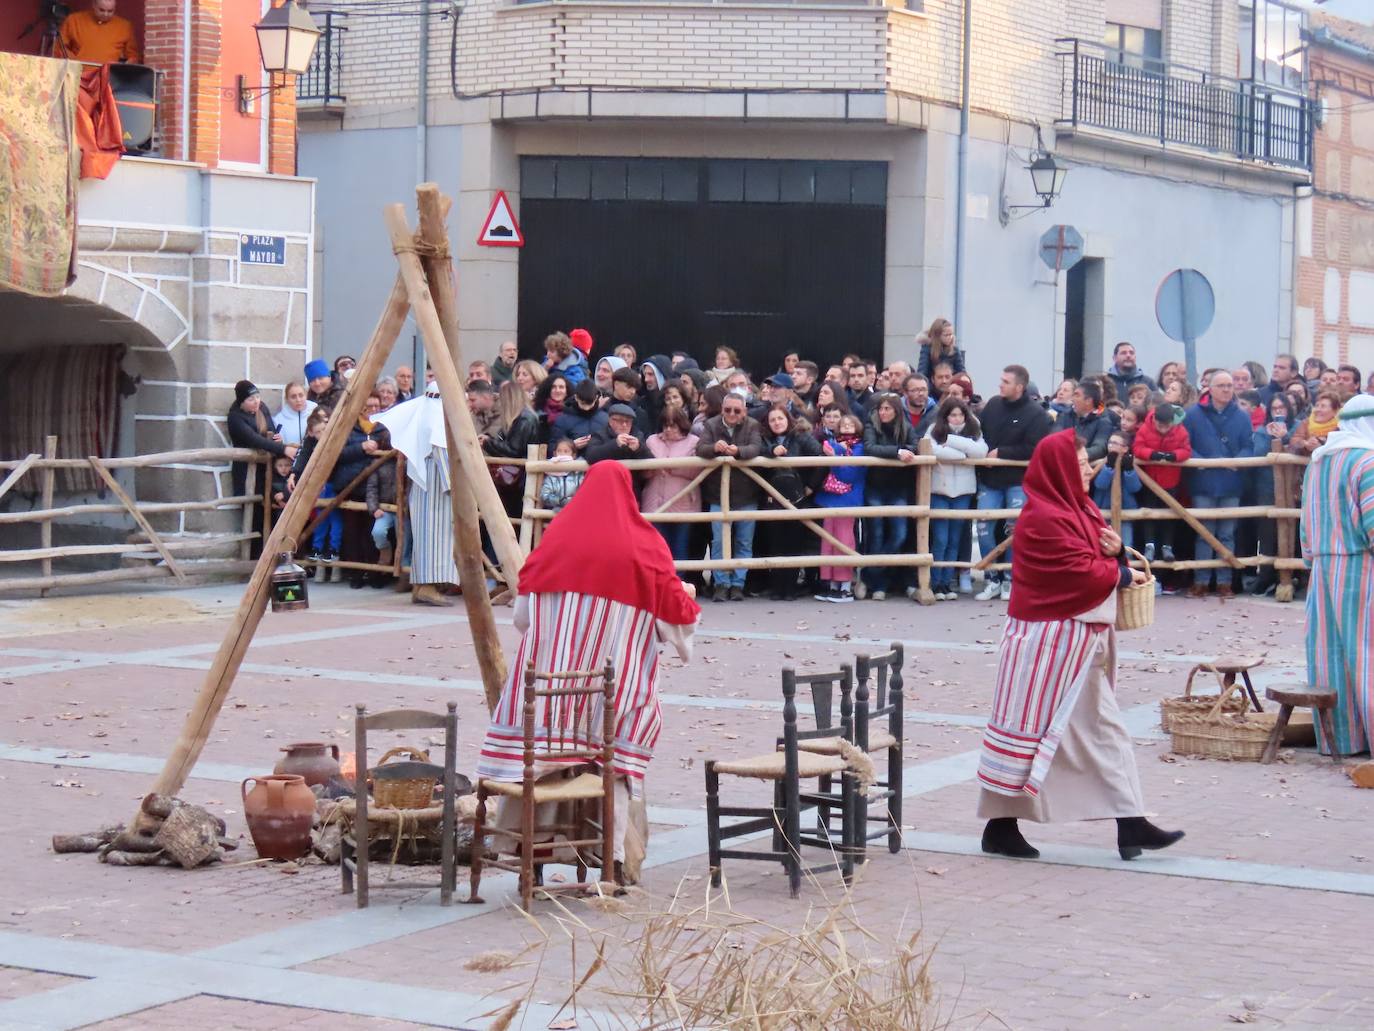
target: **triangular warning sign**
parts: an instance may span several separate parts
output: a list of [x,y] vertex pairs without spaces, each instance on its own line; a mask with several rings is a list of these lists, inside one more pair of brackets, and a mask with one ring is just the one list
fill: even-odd
[[497,191],[490,210],[477,240],[478,245],[522,247],[524,240],[510,204],[504,191]]

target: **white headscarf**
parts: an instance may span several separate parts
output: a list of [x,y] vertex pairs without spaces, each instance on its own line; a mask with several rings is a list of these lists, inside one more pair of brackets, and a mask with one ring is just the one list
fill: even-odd
[[392,447],[405,455],[407,462],[406,475],[423,490],[427,490],[426,458],[437,448],[446,462],[447,439],[443,407],[437,388],[431,384],[424,395],[398,404],[374,417],[372,421],[386,427],[390,433]]
[[1325,443],[1316,449],[1311,455],[1313,462],[1336,451],[1352,449],[1374,451],[1374,396],[1367,394],[1358,394],[1350,399],[1339,411],[1339,428],[1329,434]]

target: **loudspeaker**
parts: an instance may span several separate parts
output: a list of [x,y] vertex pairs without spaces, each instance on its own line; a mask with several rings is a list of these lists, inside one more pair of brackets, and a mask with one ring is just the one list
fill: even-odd
[[156,73],[149,67],[125,63],[109,64],[110,84],[120,119],[123,145],[127,154],[145,154],[152,151],[157,108],[156,91]]

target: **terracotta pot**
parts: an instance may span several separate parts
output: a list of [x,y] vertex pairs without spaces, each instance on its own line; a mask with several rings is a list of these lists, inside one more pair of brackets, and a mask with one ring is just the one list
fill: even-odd
[[323,785],[340,775],[339,748],[337,744],[318,742],[302,742],[291,744],[282,749],[285,755],[274,767],[273,774],[295,774],[301,776],[307,786]]
[[[299,859],[309,852],[311,845],[311,830],[315,813],[315,796],[299,774],[274,774],[268,776],[245,779],[241,785],[244,813],[256,850],[261,858],[289,860]],[[256,784],[250,792],[246,785],[251,782]]]

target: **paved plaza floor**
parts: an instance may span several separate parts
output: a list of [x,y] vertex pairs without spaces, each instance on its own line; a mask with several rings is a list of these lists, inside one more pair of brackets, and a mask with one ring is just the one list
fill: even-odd
[[[1267,767],[1172,757],[1158,728],[1158,698],[1180,693],[1187,669],[1198,660],[1238,651],[1267,653],[1256,684],[1303,679],[1302,607],[1265,600],[1161,600],[1154,628],[1120,636],[1119,699],[1132,733],[1149,812],[1162,826],[1188,831],[1178,847],[1125,864],[1116,855],[1111,823],[1027,826],[1040,861],[997,860],[980,854],[973,778],[1005,605],[964,599],[924,609],[904,600],[838,605],[758,601],[706,606],[692,664],[666,659],[662,687],[665,724],[648,784],[652,833],[643,889],[632,901],[646,911],[700,906],[707,895],[702,761],[769,750],[780,725],[780,668],[825,669],[898,639],[907,645],[904,849],[875,851],[847,897],[837,879],[816,878],[792,901],[782,872],[762,863],[726,863],[729,899],[736,911],[789,928],[836,904],[870,933],[870,959],[917,927],[932,956],[937,1011],[955,1028],[1073,1029],[1374,1028],[1374,968],[1369,959],[1374,910],[1374,798],[1309,748]],[[0,1028],[480,1028],[538,978],[517,1028],[548,1028],[589,952],[576,957],[550,903],[535,903],[538,927],[513,909],[514,880],[501,875],[484,883],[485,904],[442,907],[425,887],[386,893],[361,912],[339,891],[338,868],[310,862],[294,873],[254,860],[236,790],[244,777],[269,772],[283,744],[304,739],[352,744],[353,706],[438,708],[459,700],[461,768],[470,769],[486,720],[463,609],[421,609],[393,592],[317,587],[308,613],[267,614],[184,798],[222,814],[243,845],[223,865],[195,870],[109,868],[88,855],[54,856],[48,839],[129,817],[161,765],[242,594],[238,585],[24,601],[0,601],[0,785],[9,830],[0,841]],[[549,937],[522,965],[485,974],[464,969],[466,960],[493,949],[517,950]],[[588,925],[608,928],[617,917],[572,901]],[[509,609],[497,610],[504,641],[514,643]],[[578,1028],[604,1026],[595,1010],[578,1014]]]

